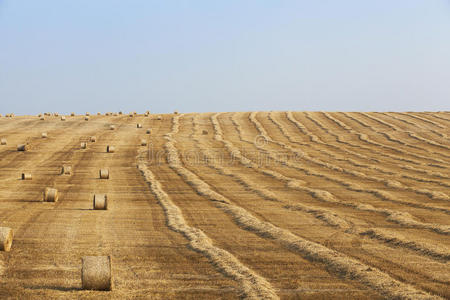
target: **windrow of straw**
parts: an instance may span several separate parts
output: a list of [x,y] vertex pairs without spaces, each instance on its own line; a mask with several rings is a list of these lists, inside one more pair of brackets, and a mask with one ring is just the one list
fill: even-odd
[[257,218],[244,209],[235,205],[227,198],[211,189],[209,185],[194,174],[182,166],[173,136],[179,131],[179,116],[175,116],[173,119],[172,131],[165,135],[166,142],[165,147],[166,153],[168,157],[169,166],[189,184],[193,188],[201,195],[213,202],[218,207],[232,216],[233,220],[243,229],[248,230],[265,238],[271,239],[278,243],[310,260],[324,264],[329,270],[341,275],[357,280],[378,291],[388,297],[400,299],[440,299],[440,297],[433,296],[412,286],[399,281],[391,277],[387,274],[374,267],[370,267],[357,260],[318,244],[307,240],[296,235],[285,229],[277,227],[270,223],[262,221]]
[[175,205],[169,196],[163,189],[160,183],[151,171],[146,165],[144,160],[141,155],[138,166],[144,177],[149,184],[153,193],[164,210],[169,228],[184,235],[189,241],[189,247],[207,257],[213,265],[223,273],[237,281],[239,285],[241,296],[245,298],[254,299],[276,299],[278,298],[273,288],[268,281],[244,265],[235,257],[230,253],[213,245],[212,241],[204,232],[197,228],[189,226],[186,222],[179,207]]

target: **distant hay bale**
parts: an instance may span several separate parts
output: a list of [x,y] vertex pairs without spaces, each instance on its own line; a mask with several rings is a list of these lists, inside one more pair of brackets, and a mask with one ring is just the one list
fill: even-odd
[[115,151],[115,147],[113,146],[109,146],[108,144],[106,151],[106,152],[110,153],[114,153]]
[[129,113],[129,117],[133,117],[135,115],[133,113]]
[[75,113],[73,112],[71,112],[71,116],[75,116]]
[[21,177],[23,181],[24,180],[32,180],[32,176],[31,173],[22,173]]
[[97,115],[100,116],[101,114],[102,113],[98,112]]
[[59,113],[54,113],[54,116],[57,116],[55,117],[59,116]]
[[104,115],[109,116],[110,116],[110,113],[108,112]]
[[81,145],[81,149],[86,149],[87,147],[87,143],[86,142],[82,142]]
[[113,116],[118,116],[118,113],[113,113]]
[[151,134],[151,129],[147,129],[146,132],[146,134]]
[[137,112],[135,111],[132,113],[135,115],[137,115]]
[[82,288],[84,290],[89,290],[112,291],[112,279],[111,264],[111,260],[110,256],[83,256],[82,259],[82,272],[81,270]]
[[147,145],[147,141],[143,139],[141,141],[141,146],[146,146]]
[[28,144],[21,144],[17,145],[17,151],[27,151],[29,148]]
[[42,116],[41,115],[40,120],[45,120],[45,118],[46,117]]
[[86,112],[85,116],[90,116],[90,113],[88,112]]
[[116,129],[115,125],[110,125],[109,129],[110,127],[110,130],[115,130]]
[[162,117],[161,116],[157,116],[157,120],[162,120]]
[[174,112],[174,114],[178,114],[179,113],[176,109]]
[[11,228],[5,227],[0,227],[0,251],[2,251],[9,252],[11,248],[13,240],[13,232]]
[[61,168],[61,175],[71,175],[72,171],[72,167],[69,165],[63,165]]
[[137,123],[136,127],[138,128],[142,128],[142,124],[138,123]]
[[3,139],[0,139],[0,144],[2,145],[6,145],[7,144],[7,140],[5,138],[1,138]]
[[47,138],[48,136],[46,132],[43,132],[41,135],[42,138]]
[[89,116],[85,116],[84,120],[87,121],[89,120]]
[[47,202],[57,202],[59,198],[58,190],[54,188],[52,188],[47,187],[44,191],[44,201]]
[[96,142],[96,140],[97,140],[95,136],[91,136],[90,138],[90,142]]
[[120,110],[118,114],[121,115],[124,113],[121,111]]
[[61,116],[61,121],[65,121],[66,119],[66,117],[65,116]]
[[93,201],[93,209],[96,210],[107,210],[107,195],[105,194],[94,194]]
[[147,110],[144,115],[147,117],[148,117],[150,113],[151,112]]
[[107,169],[100,169],[99,171],[99,175],[100,179],[109,179],[109,170]]
[[206,130],[202,130],[202,134],[204,135],[208,135],[208,131]]

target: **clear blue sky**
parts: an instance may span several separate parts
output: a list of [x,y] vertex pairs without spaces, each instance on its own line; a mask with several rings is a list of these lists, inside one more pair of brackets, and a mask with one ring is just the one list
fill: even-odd
[[315,0],[271,1],[267,0],[171,1],[56,0],[52,1],[0,0],[0,113],[33,114],[46,111],[70,112],[143,111],[170,112],[177,108],[181,112],[271,110],[401,110],[450,110],[450,0]]

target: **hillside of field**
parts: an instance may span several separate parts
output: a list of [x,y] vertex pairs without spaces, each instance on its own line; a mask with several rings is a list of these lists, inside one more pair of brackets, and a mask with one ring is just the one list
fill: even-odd
[[[219,298],[284,299],[445,299],[450,297],[450,112],[399,113],[325,112],[236,112],[232,113],[140,114],[67,115],[63,121],[60,115],[0,117],[0,138],[6,141],[0,148],[0,226],[13,229],[14,238],[10,252],[0,251],[0,299],[117,299],[140,298],[179,299],[215,299]],[[81,288],[81,256],[108,255],[112,258],[113,287],[111,291],[88,291]],[[108,194],[108,210],[92,210],[93,194]],[[57,188],[60,201],[45,202],[42,195],[46,187]],[[98,179],[101,168],[109,169],[110,179]],[[62,165],[70,165],[73,173],[61,176]],[[33,180],[22,180],[21,173],[30,173]],[[27,144],[27,151],[17,151],[18,144]],[[106,151],[107,145],[115,147],[113,154]]]

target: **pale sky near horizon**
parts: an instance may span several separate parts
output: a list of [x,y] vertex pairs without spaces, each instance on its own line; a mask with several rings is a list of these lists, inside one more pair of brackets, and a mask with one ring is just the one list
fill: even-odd
[[189,0],[184,1],[42,0],[0,1],[0,113],[35,114],[42,112],[83,112],[134,111],[171,112],[176,109],[182,112],[277,110],[380,111],[427,111],[450,110],[450,0],[384,0],[368,1],[354,0],[280,1],[258,0],[203,1]]

